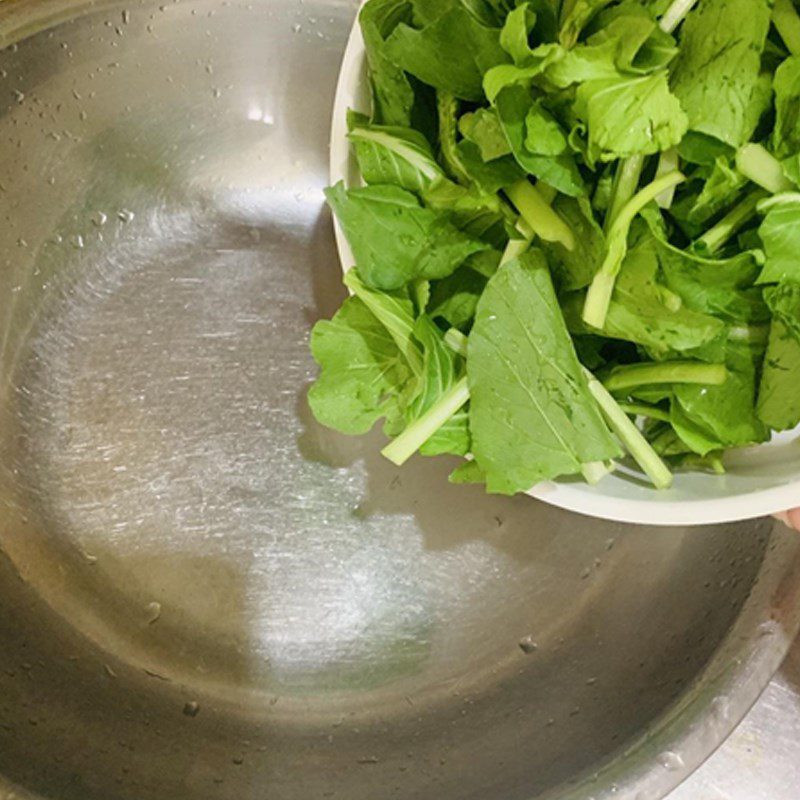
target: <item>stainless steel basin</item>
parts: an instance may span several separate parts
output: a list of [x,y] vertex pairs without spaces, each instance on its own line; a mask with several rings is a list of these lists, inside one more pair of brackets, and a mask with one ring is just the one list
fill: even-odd
[[446,484],[449,464],[421,460],[400,471],[377,456],[379,439],[346,440],[315,425],[304,397],[315,370],[306,349],[309,326],[343,297],[330,223],[322,202],[332,91],[354,4],[313,0],[192,0],[130,3],[5,0],[0,12],[0,273],[0,797],[96,800],[362,800],[529,800],[542,797],[650,800],[664,796],[730,732],[776,669],[800,622],[800,539],[767,521],[702,530],[632,528],[570,516],[528,498],[502,499]]

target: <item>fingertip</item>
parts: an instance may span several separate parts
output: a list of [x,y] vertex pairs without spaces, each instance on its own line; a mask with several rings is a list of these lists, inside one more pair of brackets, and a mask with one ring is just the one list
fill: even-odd
[[800,508],[789,511],[787,515],[788,520],[787,524],[796,530],[800,531]]

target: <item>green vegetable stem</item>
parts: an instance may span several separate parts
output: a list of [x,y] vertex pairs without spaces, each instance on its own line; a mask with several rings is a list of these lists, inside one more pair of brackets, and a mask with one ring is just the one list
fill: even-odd
[[657,178],[649,185],[641,190],[625,203],[613,220],[608,233],[606,255],[588,291],[583,313],[583,320],[590,326],[602,330],[604,326],[616,279],[628,249],[628,236],[633,219],[652,201],[661,193],[686,179],[682,173],[676,171]]

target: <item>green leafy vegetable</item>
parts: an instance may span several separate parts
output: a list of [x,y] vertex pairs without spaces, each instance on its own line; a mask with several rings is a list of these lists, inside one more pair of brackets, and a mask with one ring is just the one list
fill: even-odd
[[759,283],[775,283],[787,280],[800,282],[800,225],[800,193],[776,197],[764,207],[767,212],[759,230],[759,234],[763,242],[766,255],[766,262],[759,278]]
[[496,112],[494,109],[480,108],[473,112],[467,113],[459,119],[459,128],[464,138],[476,145],[480,151],[481,158],[487,162],[512,154],[512,150]]
[[397,65],[423,82],[465,100],[480,101],[483,97],[483,74],[489,69],[508,60],[508,56],[500,45],[499,37],[500,31],[482,24],[463,6],[456,5],[418,31],[403,22],[394,29],[385,44],[386,55]]
[[568,48],[575,45],[583,29],[598,12],[611,2],[611,0],[566,0],[562,5],[562,22],[560,34],[560,40],[563,45]]
[[403,126],[412,125],[415,93],[405,73],[386,53],[386,40],[398,25],[411,20],[411,7],[407,0],[371,0],[363,6],[359,16],[372,87],[375,123],[388,125]]
[[705,456],[710,451],[765,442],[769,437],[768,428],[756,416],[755,406],[757,369],[763,356],[763,350],[753,348],[747,344],[738,343],[728,345],[726,363],[728,379],[721,386],[701,386],[681,384],[674,387],[675,402],[680,408],[680,412],[698,427],[707,432],[706,441],[716,445],[693,450]]
[[343,282],[352,293],[335,316],[314,326],[310,343],[321,374],[309,393],[309,404],[320,422],[348,434],[364,433],[383,419],[384,455],[399,466],[417,454],[463,456],[452,483],[482,482],[491,492],[514,493],[560,477],[600,484],[624,457],[659,490],[671,486],[671,468],[724,474],[723,455],[730,449],[759,444],[800,422],[800,15],[792,0],[369,0],[360,12],[372,98],[371,115],[349,112],[349,140],[361,174],[358,185],[337,184],[325,192],[353,256]]
[[[513,154],[520,166],[529,173],[545,181],[560,191],[572,196],[585,195],[585,189],[581,175],[571,154],[563,154],[556,157],[541,150],[553,150],[553,137],[557,142],[565,141],[563,133],[553,118],[534,103],[527,91],[520,86],[512,86],[502,90],[495,100],[495,108]],[[531,118],[540,126],[549,125],[549,142],[539,142],[535,135],[530,137],[528,125]],[[538,150],[531,150],[528,145],[533,145]]]
[[583,316],[587,324],[599,329],[603,328],[617,275],[627,251],[629,230],[634,218],[663,191],[683,181],[684,177],[680,172],[674,172],[657,178],[649,185],[636,194],[621,210],[610,227],[607,239],[606,255],[594,279],[587,295]]
[[577,88],[575,114],[588,128],[588,145],[591,160],[612,160],[638,154],[650,155],[673,147],[680,142],[687,129],[687,116],[677,98],[670,92],[665,70],[649,75],[586,81]]
[[733,147],[738,147],[750,140],[761,116],[769,106],[771,90],[769,77],[761,72],[761,57],[770,23],[770,4],[768,0],[702,0],[688,16],[682,28],[679,54],[673,66],[672,88],[689,117],[689,129],[715,138]]
[[371,125],[366,118],[359,115],[352,115],[349,137],[354,147],[362,177],[369,184],[394,184],[410,191],[419,193],[425,190],[432,182],[444,177],[444,173],[436,161],[429,143],[425,137],[414,129]]
[[449,327],[464,328],[470,323],[474,317],[478,301],[486,285],[487,278],[469,267],[465,265],[447,278],[436,283],[432,290],[429,309],[431,317],[445,321]]
[[475,460],[485,473],[488,491],[510,494],[526,490],[540,481],[580,472],[583,464],[614,458],[620,454],[593,402],[559,310],[544,256],[533,250],[515,261],[503,266],[489,282],[479,303],[475,323],[469,338],[467,365],[471,400],[470,422]]
[[308,399],[313,413],[322,424],[347,434],[360,434],[369,431],[379,419],[386,417],[397,419],[402,413],[397,400],[412,377],[412,372],[392,336],[359,298],[353,297],[347,300],[332,320],[317,323],[311,337],[311,350],[321,369],[320,377],[310,389]]
[[775,153],[778,158],[786,158],[800,153],[800,56],[796,55],[785,60],[775,72],[774,83],[776,118],[772,137]]
[[422,372],[422,358],[413,334],[415,315],[414,303],[408,291],[404,290],[393,292],[377,291],[364,284],[357,269],[350,269],[344,277],[345,284],[362,302],[380,322],[392,338],[415,376],[420,376]]
[[[698,308],[694,310],[686,306],[679,295],[670,289],[660,273],[659,246],[654,237],[645,234],[640,241],[627,255],[617,279],[603,330],[605,336],[636,343],[655,355],[666,357],[673,353],[691,352],[712,344],[724,335],[725,323]],[[585,295],[579,294],[565,304],[565,314],[571,331],[575,333],[588,332],[592,328],[586,328],[581,316]]]
[[552,242],[542,240],[541,245],[547,255],[551,270],[560,291],[568,292],[585,288],[591,283],[598,265],[603,261],[605,241],[601,227],[594,218],[590,204],[585,198],[574,198],[559,195],[551,206],[572,233],[573,247],[568,249],[563,242],[556,241]]
[[[446,345],[441,331],[428,316],[422,316],[417,319],[414,329],[414,336],[421,345],[424,355],[421,389],[410,406],[408,415],[411,422],[417,421],[433,408],[453,389],[463,371],[460,358]],[[463,456],[470,451],[470,442],[467,413],[460,412],[450,417],[436,432],[421,445],[423,454],[432,455],[447,453]]]
[[[398,187],[383,185],[347,190],[341,182],[326,191],[326,197],[338,218],[352,248],[356,263],[365,282],[373,287],[388,290],[398,289],[416,278],[442,278],[452,273],[470,255],[488,248],[487,244],[460,231],[452,225],[447,216],[422,207],[414,195]],[[376,232],[385,236],[376,237]]]
[[759,418],[772,429],[779,431],[789,430],[800,424],[800,283],[788,282],[777,287],[770,287],[765,293],[767,302],[774,314],[770,336],[759,392],[757,409]]

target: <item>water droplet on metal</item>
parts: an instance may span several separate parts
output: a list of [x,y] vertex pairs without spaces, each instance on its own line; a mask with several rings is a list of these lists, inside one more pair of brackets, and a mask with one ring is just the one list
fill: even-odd
[[538,645],[530,634],[522,638],[519,642],[519,646],[522,651],[527,654],[532,654],[538,649]]
[[135,215],[132,211],[125,209],[121,209],[118,213],[118,219],[123,222],[128,223],[134,220]]
[[719,696],[714,698],[711,703],[711,715],[717,722],[726,723],[730,716],[730,701],[728,697],[724,695]]
[[758,626],[758,635],[761,637],[767,637],[774,636],[778,631],[777,623],[773,620],[767,620]]
[[84,239],[82,235],[78,234],[72,237],[71,242],[72,246],[76,249],[82,249],[84,246]]
[[200,710],[200,704],[196,701],[188,701],[184,706],[183,711],[183,715],[194,718],[199,714]]
[[657,759],[660,765],[665,769],[669,771],[677,771],[681,769],[685,766],[684,762],[680,755],[671,751],[666,751],[658,756]]
[[94,225],[98,227],[103,226],[106,222],[108,218],[106,214],[100,211],[94,213],[91,219]]
[[162,608],[160,603],[155,601],[148,604],[146,608],[148,615],[148,624],[153,625],[160,617]]

